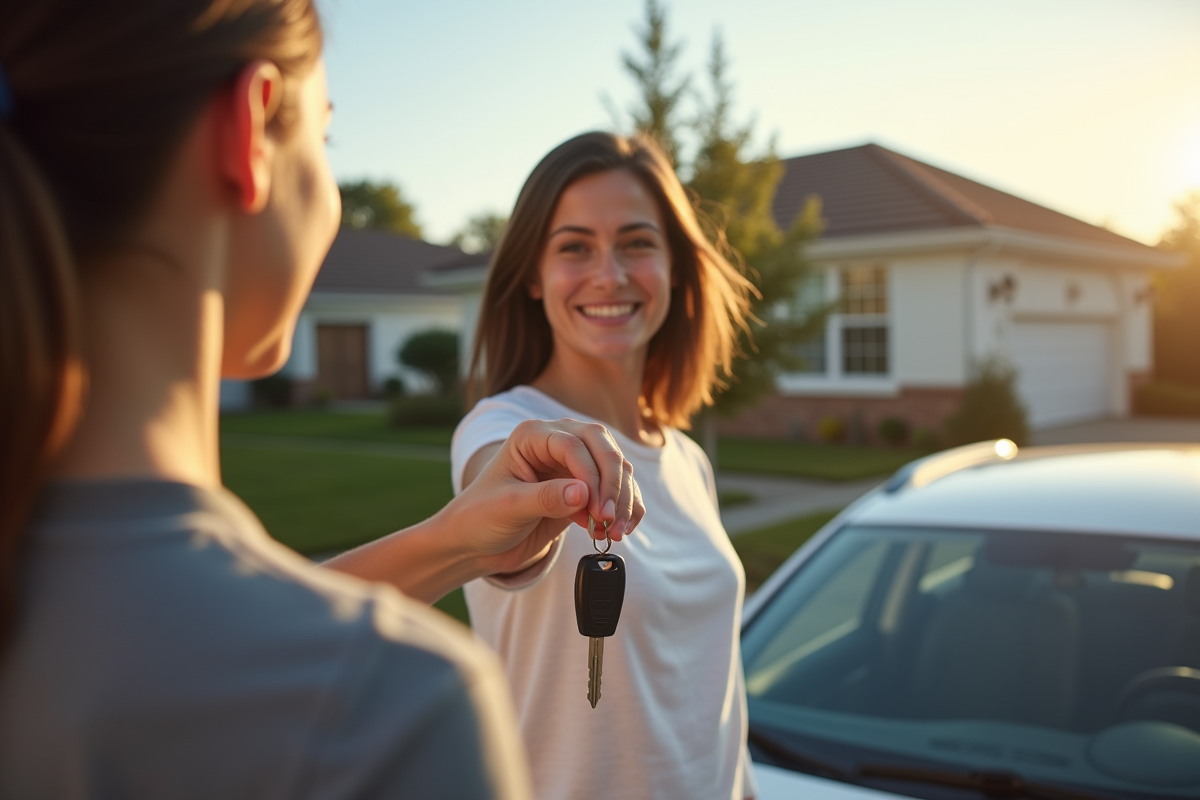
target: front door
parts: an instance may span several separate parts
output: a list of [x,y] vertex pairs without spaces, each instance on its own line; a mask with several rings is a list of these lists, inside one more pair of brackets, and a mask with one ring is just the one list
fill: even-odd
[[365,399],[369,392],[367,369],[367,325],[326,325],[317,325],[318,363],[318,385],[327,388],[336,399]]

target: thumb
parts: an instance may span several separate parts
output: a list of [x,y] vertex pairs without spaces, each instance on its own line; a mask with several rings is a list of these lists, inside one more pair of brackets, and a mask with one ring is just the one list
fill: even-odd
[[587,485],[583,481],[572,479],[554,479],[527,484],[518,492],[522,495],[523,503],[533,522],[535,518],[561,519],[569,517],[586,508],[589,495]]

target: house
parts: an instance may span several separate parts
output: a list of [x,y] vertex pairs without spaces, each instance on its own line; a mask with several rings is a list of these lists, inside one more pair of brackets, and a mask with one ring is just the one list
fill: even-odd
[[862,438],[872,438],[882,418],[897,417],[914,426],[937,430],[957,408],[974,365],[989,357],[1005,358],[1017,371],[1017,387],[1033,429],[1129,413],[1131,390],[1150,376],[1152,365],[1150,270],[1179,266],[1178,257],[874,144],[787,159],[772,209],[779,225],[786,228],[810,196],[820,197],[826,227],[807,253],[815,267],[796,301],[800,312],[838,300],[838,313],[828,315],[823,334],[802,347],[806,369],[778,379],[778,392],[752,411],[724,426],[727,434],[808,437],[823,417],[838,417]]
[[[795,438],[813,438],[820,419],[837,416],[861,439],[873,439],[881,420],[896,416],[915,428],[938,430],[957,409],[974,365],[992,356],[1006,359],[1017,369],[1019,393],[1034,429],[1090,419],[1129,414],[1131,390],[1151,375],[1151,270],[1180,266],[1178,257],[877,145],[866,145],[788,159],[773,205],[779,227],[787,228],[811,195],[821,198],[825,226],[820,239],[805,251],[815,267],[801,288],[794,311],[801,313],[839,301],[819,337],[801,346],[806,369],[777,379],[777,392],[740,417],[721,423],[726,434]],[[477,262],[439,265],[425,279],[428,285],[463,296],[463,347],[470,346],[487,266]]]
[[[334,399],[350,400],[379,396],[387,379],[399,376],[409,389],[424,389],[425,377],[398,364],[396,351],[412,334],[433,328],[459,330],[462,324],[460,299],[455,293],[424,285],[421,274],[443,263],[472,263],[473,258],[454,247],[445,247],[384,232],[342,227],[326,257],[298,321],[289,360],[280,373],[293,381],[293,402],[303,404],[320,388]],[[250,399],[246,384],[226,380],[222,386],[222,409],[248,406]]]

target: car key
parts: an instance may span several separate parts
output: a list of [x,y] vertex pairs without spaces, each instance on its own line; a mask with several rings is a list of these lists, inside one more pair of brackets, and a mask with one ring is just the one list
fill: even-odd
[[594,536],[595,521],[589,516],[588,530],[597,553],[584,556],[578,564],[574,590],[577,623],[580,634],[589,638],[589,664],[588,699],[594,710],[600,697],[604,640],[615,632],[623,602],[626,581],[625,564],[621,557],[609,554],[611,541],[607,536],[607,523],[605,523],[606,547],[600,552]]

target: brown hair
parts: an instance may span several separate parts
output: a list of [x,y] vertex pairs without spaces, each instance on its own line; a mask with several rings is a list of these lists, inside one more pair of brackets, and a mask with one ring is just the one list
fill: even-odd
[[214,91],[234,78],[245,64],[260,58],[274,62],[285,76],[284,99],[275,125],[286,128],[293,113],[285,78],[302,74],[316,64],[323,42],[313,0],[40,0],[0,4],[0,80],[6,81],[11,101],[0,113],[0,646],[9,639],[15,614],[15,588],[20,537],[52,461],[71,434],[85,402],[86,369],[81,348],[80,268],[89,255],[116,247],[146,209],[187,130]]
[[552,332],[540,301],[529,297],[528,287],[536,275],[552,218],[562,193],[576,181],[590,175],[620,169],[628,170],[646,186],[660,205],[671,262],[673,288],[667,318],[649,344],[641,392],[643,410],[654,422],[687,429],[690,417],[704,405],[711,405],[715,389],[723,387],[737,349],[737,330],[746,330],[753,287],[740,268],[740,262],[724,243],[723,233],[714,225],[706,238],[694,207],[659,145],[643,134],[627,137],[592,131],[575,137],[554,148],[533,170],[519,194],[514,211],[489,268],[472,355],[470,375],[473,397],[488,396],[532,381],[547,367],[553,348]]

